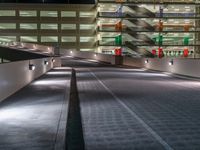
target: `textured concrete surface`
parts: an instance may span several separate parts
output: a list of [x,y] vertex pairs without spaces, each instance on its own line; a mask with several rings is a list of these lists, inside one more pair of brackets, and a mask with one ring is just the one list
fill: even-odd
[[[147,71],[135,68],[131,69],[108,67],[104,67],[101,65],[75,60],[68,59],[68,61],[64,60],[64,64],[77,67],[77,77],[80,100],[85,141],[87,150],[160,150],[164,149],[185,150],[200,150],[200,145],[200,82],[189,80],[176,78],[160,73]],[[79,62],[82,66],[78,67]]]
[[67,68],[55,68],[32,83],[10,97],[3,101],[0,105],[0,150],[50,150],[59,149],[63,146],[64,134],[66,127],[68,96],[70,81],[71,69]]

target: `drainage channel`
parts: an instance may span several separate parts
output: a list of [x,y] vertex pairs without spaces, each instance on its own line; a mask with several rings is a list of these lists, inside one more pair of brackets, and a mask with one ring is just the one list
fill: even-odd
[[76,80],[76,72],[73,68],[72,70],[72,73],[70,87],[70,93],[69,104],[69,108],[67,122],[66,140],[66,143],[65,150],[85,150],[84,138],[83,137],[83,132],[80,109],[80,104],[78,92]]

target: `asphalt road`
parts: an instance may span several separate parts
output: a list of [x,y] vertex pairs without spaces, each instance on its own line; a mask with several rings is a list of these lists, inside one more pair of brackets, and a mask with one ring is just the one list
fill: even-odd
[[81,60],[69,58],[65,58],[62,64],[75,68],[77,72],[77,81],[81,110],[81,114],[82,118],[85,143],[87,150],[170,150],[200,150],[200,82],[198,81],[176,78],[162,73],[147,71],[139,68],[122,68]]

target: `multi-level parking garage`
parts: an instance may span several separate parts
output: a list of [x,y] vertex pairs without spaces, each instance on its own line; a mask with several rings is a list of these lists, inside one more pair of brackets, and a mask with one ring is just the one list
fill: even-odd
[[0,8],[0,40],[1,44],[6,45],[8,41],[9,45],[13,45],[13,42],[27,43],[31,43],[44,45],[74,50],[81,51],[94,51],[96,47],[95,43],[96,31],[95,33],[96,26],[95,22],[96,12],[96,8],[94,4],[78,4],[80,5],[72,4],[53,4],[43,3],[45,4],[38,3],[33,5],[26,3],[0,3],[1,7]]
[[101,53],[122,55],[130,55],[136,57],[144,56],[153,57],[185,57],[190,58],[199,57],[199,2],[195,0],[187,1],[180,0],[162,1],[151,0],[147,1],[137,0],[139,1],[119,0],[100,0],[93,4],[88,5],[62,4],[51,4],[45,3],[43,4],[37,3],[33,9],[30,4],[14,3],[1,3],[2,7],[0,9],[0,42],[26,42],[52,46],[70,50],[85,51],[91,51]]
[[[200,5],[198,1],[188,0],[161,0],[144,1],[138,0],[100,0],[96,4],[86,5],[64,4],[46,4],[44,0],[42,4],[0,3],[0,59],[0,150],[200,150],[200,103],[199,99],[200,93],[200,79],[199,59],[184,59],[188,58],[199,58],[199,19]],[[59,55],[59,48],[62,55]],[[57,0],[60,2],[65,0]]]
[[198,1],[140,1],[133,1],[125,0],[113,1],[99,0],[98,5],[98,30],[99,46],[99,51],[107,53],[114,53],[114,51],[121,51],[124,53],[131,53],[142,54],[146,56],[151,56],[156,55],[159,57],[167,56],[165,57],[193,57],[197,55],[199,50],[199,41],[198,37],[199,25],[199,12]]

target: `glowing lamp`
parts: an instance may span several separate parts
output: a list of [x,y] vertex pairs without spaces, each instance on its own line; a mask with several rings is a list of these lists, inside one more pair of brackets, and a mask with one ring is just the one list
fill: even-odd
[[47,65],[50,63],[48,61],[44,61],[44,64]]
[[35,68],[36,68],[34,64],[29,64],[29,70],[35,70]]
[[173,60],[171,60],[171,62],[170,60],[168,64],[171,66],[173,65]]

